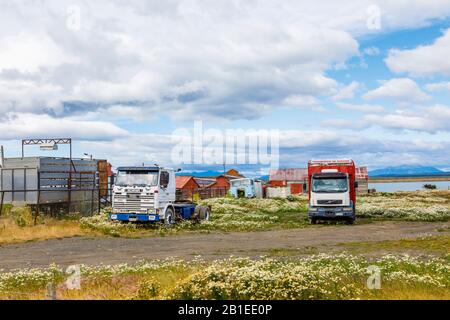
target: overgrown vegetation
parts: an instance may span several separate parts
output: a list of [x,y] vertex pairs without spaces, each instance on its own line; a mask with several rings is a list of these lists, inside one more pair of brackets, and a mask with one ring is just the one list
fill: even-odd
[[42,240],[74,236],[93,235],[93,231],[85,229],[82,229],[78,220],[71,217],[70,219],[66,218],[58,219],[42,215],[36,216],[38,217],[33,216],[29,207],[9,207],[0,217],[0,244],[21,242],[25,241]]
[[148,224],[125,223],[109,221],[108,216],[109,209],[102,210],[101,214],[96,216],[83,218],[80,220],[82,227],[100,232],[107,235],[122,236],[164,235],[185,232],[237,231],[253,231],[280,228],[292,228],[308,226],[309,225],[306,212],[306,207],[307,199],[304,195],[300,197],[291,197],[288,199],[236,199],[227,197],[202,200],[201,205],[210,205],[213,213],[210,217],[210,221],[198,223],[190,221],[180,221],[172,227],[168,227],[160,223]]
[[[407,256],[385,256],[372,260],[346,254],[330,255],[319,254],[308,257],[288,260],[279,260],[267,258],[252,260],[248,258],[232,258],[209,262],[197,258],[191,261],[171,260],[144,262],[134,265],[99,266],[95,267],[81,266],[81,289],[68,290],[64,282],[67,276],[62,269],[55,266],[45,269],[29,269],[0,274],[0,299],[44,299],[46,285],[51,282],[57,284],[57,297],[61,299],[450,299],[450,269],[449,258],[415,258]],[[367,288],[368,266],[375,266],[379,268],[381,277],[381,289],[377,290]]]
[[368,218],[380,220],[395,220],[418,221],[448,221],[450,218],[450,191],[428,191],[385,193],[376,193],[359,196],[357,202],[357,216],[363,218]]

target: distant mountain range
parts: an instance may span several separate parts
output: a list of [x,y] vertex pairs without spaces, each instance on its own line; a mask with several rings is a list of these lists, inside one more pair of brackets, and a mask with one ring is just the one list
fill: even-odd
[[382,168],[369,171],[369,177],[377,177],[384,176],[382,177],[400,176],[404,176],[439,175],[450,174],[450,173],[441,170],[434,167],[426,166],[403,166],[399,166]]
[[[441,170],[435,167],[427,166],[418,166],[405,165],[401,166],[395,166],[377,169],[369,171],[369,177],[394,177],[398,176],[402,177],[407,176],[421,176],[444,175],[450,175],[450,171]],[[223,172],[211,170],[201,171],[179,172],[175,174],[178,176],[184,176],[207,177],[215,177],[223,174]],[[269,175],[264,175],[256,178],[265,181],[269,181]]]
[[192,176],[201,178],[202,177],[216,177],[221,175],[225,173],[222,172],[209,170],[210,171],[202,171],[184,172],[179,172],[175,174],[178,176]]

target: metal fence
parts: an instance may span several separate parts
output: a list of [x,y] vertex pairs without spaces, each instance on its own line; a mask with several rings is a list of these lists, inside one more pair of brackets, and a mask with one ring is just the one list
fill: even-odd
[[[25,206],[30,208],[35,220],[40,215],[48,215],[54,217],[59,217],[67,215],[72,215],[89,216],[100,212],[101,208],[111,205],[112,195],[102,196],[100,194],[99,187],[95,188],[78,189],[73,191],[66,191],[73,194],[65,198],[70,198],[70,201],[60,201],[44,202],[40,199],[42,194],[46,194],[46,198],[53,193],[59,192],[60,194],[61,190],[36,189],[10,190],[0,190],[0,214],[5,212],[9,205],[14,206]],[[14,199],[16,193],[22,194],[29,193],[36,193],[36,201],[32,203],[21,203],[20,205],[8,203],[5,202],[5,198]]]
[[226,195],[229,189],[225,187],[220,187],[216,188],[189,188],[177,189],[176,194],[176,199],[178,200],[193,201],[212,198],[223,197]]

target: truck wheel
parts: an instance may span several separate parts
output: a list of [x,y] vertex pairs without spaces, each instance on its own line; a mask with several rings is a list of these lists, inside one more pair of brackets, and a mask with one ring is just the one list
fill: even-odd
[[350,218],[348,219],[344,222],[348,225],[353,225],[355,221],[355,218]]
[[197,205],[194,210],[194,215],[193,213],[192,220],[194,220],[196,222],[200,221],[200,211],[202,207]]
[[164,224],[167,226],[172,226],[174,223],[174,213],[172,208],[167,208],[165,215]]
[[315,218],[311,218],[310,221],[311,224],[317,224],[317,219]]
[[200,219],[203,220],[207,221],[209,220],[210,212],[210,208],[206,206],[202,206],[200,209]]

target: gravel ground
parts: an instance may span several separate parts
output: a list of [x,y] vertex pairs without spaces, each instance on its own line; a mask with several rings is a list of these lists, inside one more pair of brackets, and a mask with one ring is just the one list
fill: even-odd
[[132,239],[128,238],[111,238],[107,237],[93,238],[85,238],[81,237],[58,239],[0,246],[0,269],[9,270],[17,268],[34,267],[45,267],[52,263],[64,266],[75,264],[114,264],[126,262],[130,263],[145,259],[159,259],[168,257],[191,258],[196,255],[201,255],[207,259],[213,259],[227,257],[231,255],[240,256],[256,256],[272,249],[291,249],[337,245],[341,243],[367,241],[394,240],[440,234],[437,228],[449,228],[449,223],[405,222],[376,222],[376,223],[347,226],[331,226],[325,225],[312,228],[253,232],[200,234]]

